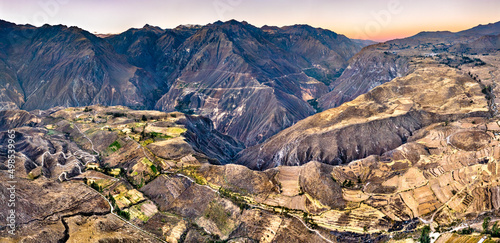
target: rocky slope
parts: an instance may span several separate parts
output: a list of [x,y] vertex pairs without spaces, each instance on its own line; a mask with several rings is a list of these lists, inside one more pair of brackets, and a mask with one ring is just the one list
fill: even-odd
[[1,84],[3,88],[3,94],[1,98],[4,105],[2,109],[11,108],[22,108],[27,110],[40,109],[45,109],[60,105],[71,106],[78,106],[92,104],[120,104],[138,108],[144,108],[150,106],[154,99],[150,94],[156,86],[155,82],[142,71],[136,67],[129,64],[125,58],[115,53],[112,46],[105,41],[83,30],[73,27],[47,25],[37,28],[30,26],[19,26],[3,22],[0,28],[0,40],[2,47]]
[[[58,242],[101,242],[110,241],[133,242],[207,242],[221,240],[229,242],[280,242],[286,240],[300,242],[384,242],[390,239],[418,238],[422,222],[426,222],[449,238],[460,222],[466,223],[473,222],[485,212],[494,217],[498,209],[498,174],[496,169],[500,155],[498,140],[500,130],[498,118],[472,117],[434,123],[415,129],[404,144],[394,149],[340,166],[334,166],[315,161],[299,166],[282,166],[262,171],[254,171],[240,165],[213,165],[206,162],[216,160],[196,151],[187,132],[199,133],[189,127],[191,117],[176,113],[132,111],[123,107],[105,107],[93,106],[88,108],[61,108],[18,115],[14,113],[5,114],[10,122],[7,127],[15,130],[17,196],[17,233],[15,237],[6,234],[4,222],[0,236],[1,242]],[[2,146],[0,172],[3,194],[7,185],[6,146]],[[439,108],[456,109],[457,100],[450,99],[449,104]],[[462,84],[471,86],[467,91],[472,92],[477,84],[466,80]],[[483,97],[470,96],[472,100],[481,104]],[[399,107],[394,113],[404,113],[405,107]],[[1,141],[5,141],[6,131],[1,131]],[[7,201],[4,197],[0,203],[5,209]],[[468,108],[481,114],[473,104]],[[30,115],[37,118],[26,123]],[[5,222],[6,215],[2,213],[0,219]],[[143,114],[147,121],[142,121]]]
[[46,109],[57,106],[82,106],[95,104],[110,105],[123,105],[134,108],[194,113],[211,118],[219,131],[253,145],[315,112],[314,108],[306,101],[318,98],[327,92],[326,84],[333,82],[347,65],[347,60],[360,50],[364,44],[327,30],[313,28],[309,26],[271,27],[258,28],[247,23],[232,20],[227,22],[218,22],[204,26],[182,26],[167,30],[147,25],[140,29],[131,29],[118,35],[107,36],[103,39],[76,27],[46,25],[39,28],[27,25],[23,26],[0,21],[0,109]]
[[500,35],[487,35],[469,43],[457,44],[449,49],[452,52],[458,53],[477,54],[487,54],[498,51],[500,50]]
[[496,23],[487,25],[482,25],[466,30],[458,32],[441,31],[431,32],[421,32],[414,36],[402,39],[397,39],[374,45],[365,48],[349,60],[349,64],[341,76],[329,85],[331,91],[327,94],[318,99],[319,107],[324,110],[338,106],[345,102],[350,101],[374,88],[395,78],[404,76],[412,71],[408,62],[413,58],[423,56],[430,56],[454,53],[459,59],[463,53],[473,54],[498,50],[498,44],[494,36],[500,33],[500,22]]
[[432,123],[448,121],[470,116],[490,116],[487,96],[482,92],[483,86],[465,73],[441,64],[431,58],[413,59],[413,67],[414,71],[405,77],[397,78],[388,83],[377,87],[365,94],[352,101],[335,108],[322,112],[307,118],[274,136],[262,144],[248,148],[239,155],[238,162],[254,169],[265,169],[283,165],[300,165],[312,160],[335,165],[342,164],[374,154],[378,155],[395,148],[404,143],[415,131]]
[[338,79],[330,85],[331,91],[321,97],[318,101],[320,107],[324,110],[341,105],[346,102],[350,101],[374,88],[395,78],[404,76],[410,71],[409,58],[405,56],[401,56],[396,53],[379,50],[373,50],[376,46],[368,47],[357,54],[349,61],[349,64]]
[[[315,225],[303,218],[302,212],[321,212],[326,210],[316,202],[337,210],[345,206],[340,186],[329,179],[332,167],[315,163],[303,169],[296,182],[302,189],[291,188],[290,193],[300,193],[296,211],[289,215],[279,211],[279,202],[267,201],[267,197],[281,192],[276,177],[280,171],[256,172],[239,165],[212,165],[206,162],[216,163],[220,159],[197,151],[204,146],[203,151],[213,150],[219,157],[238,151],[240,145],[229,138],[213,130],[206,120],[177,113],[166,113],[150,111],[135,111],[122,107],[91,106],[84,108],[58,108],[30,113],[22,111],[20,115],[14,111],[5,113],[7,123],[5,129],[15,129],[16,164],[17,212],[16,236],[8,235],[5,223],[0,224],[2,242],[36,242],[90,242],[118,241],[129,242],[208,242],[222,239],[231,242],[270,242],[290,239],[319,242],[325,239],[333,240],[341,236],[330,235],[326,229],[308,230]],[[2,188],[8,188],[7,146],[2,145],[0,171]],[[2,143],[7,144],[7,133],[4,129],[0,135]],[[7,199],[3,198],[0,202],[3,208],[7,208]],[[197,144],[201,140],[211,140],[211,144]],[[2,212],[0,218],[4,223],[7,215]],[[323,181],[324,186],[314,186]],[[318,199],[309,199],[306,194]]]
[[[329,31],[315,29],[308,26],[296,26],[280,28],[266,27],[260,29],[244,22],[230,21],[225,23],[219,22],[202,27],[180,45],[177,52],[168,63],[175,63],[175,70],[168,70],[172,84],[170,89],[157,103],[154,108],[167,111],[178,110],[205,115],[214,121],[220,131],[238,138],[248,145],[259,143],[284,128],[314,113],[314,109],[305,101],[322,96],[327,89],[324,83],[331,82],[337,72],[345,67],[347,59],[359,51],[359,46],[345,37]],[[318,40],[320,36],[324,39]]]

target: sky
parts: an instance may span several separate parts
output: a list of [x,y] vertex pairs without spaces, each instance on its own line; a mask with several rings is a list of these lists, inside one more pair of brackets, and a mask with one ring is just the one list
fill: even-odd
[[93,33],[109,34],[120,33],[130,28],[139,28],[147,24],[167,28],[173,28],[182,24],[199,24],[203,25],[220,20],[224,21],[234,19],[247,22],[259,27],[265,25],[283,26],[297,24],[306,24],[331,30],[351,38],[381,41],[411,36],[421,31],[436,31],[441,30],[458,31],[470,28],[480,24],[486,24],[500,21],[500,0],[345,0],[184,0],[17,0],[0,0],[0,19],[20,24],[29,24],[40,26],[47,23],[52,25],[59,24],[70,26],[77,26]]

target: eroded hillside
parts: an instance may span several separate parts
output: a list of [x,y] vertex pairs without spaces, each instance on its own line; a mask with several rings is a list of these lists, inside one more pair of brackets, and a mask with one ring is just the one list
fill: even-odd
[[[500,122],[497,118],[473,117],[436,122],[415,129],[408,137],[406,143],[383,153],[352,162],[347,165],[333,166],[315,161],[299,166],[282,166],[262,171],[254,171],[240,165],[212,165],[224,159],[201,151],[213,150],[216,155],[236,153],[242,146],[214,130],[199,117],[192,117],[177,113],[133,111],[125,108],[92,106],[85,108],[59,108],[46,111],[4,113],[16,132],[18,195],[18,234],[14,239],[4,233],[1,237],[8,242],[38,238],[65,242],[118,240],[134,242],[178,242],[200,242],[219,239],[231,242],[280,242],[286,240],[305,242],[356,242],[360,239],[377,242],[395,238],[416,236],[422,222],[430,223],[435,231],[448,232],[460,228],[459,224],[475,220],[479,214],[498,209],[498,172]],[[2,164],[1,178],[8,176],[6,165]],[[200,141],[210,141],[206,148]],[[465,84],[477,85],[465,79]],[[455,104],[446,108],[452,111]],[[4,148],[1,157],[7,156]],[[484,95],[473,102],[483,100]]]
[[303,120],[274,136],[264,143],[247,149],[239,155],[238,162],[255,169],[266,169],[281,165],[300,165],[313,160],[334,165],[342,164],[371,155],[380,155],[405,143],[416,130],[437,122],[451,121],[470,116],[490,117],[492,111],[489,105],[490,96],[484,93],[484,85],[473,78],[463,71],[448,67],[431,58],[416,58],[411,61],[414,71],[405,77],[397,78],[388,83],[377,87],[354,100],[332,109],[314,115]]

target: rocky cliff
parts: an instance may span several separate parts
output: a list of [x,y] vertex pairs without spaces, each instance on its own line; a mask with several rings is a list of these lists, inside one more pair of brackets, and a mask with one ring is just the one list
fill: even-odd
[[194,113],[211,118],[219,131],[232,136],[248,144],[255,144],[315,112],[314,108],[306,101],[319,98],[328,91],[326,85],[334,81],[347,65],[347,60],[360,50],[363,45],[331,31],[313,28],[309,26],[271,27],[258,28],[247,23],[232,20],[227,22],[218,22],[204,26],[182,26],[167,30],[147,25],[139,29],[132,29],[117,35],[108,36],[103,39],[76,27],[46,25],[39,28],[27,25],[22,26],[2,21],[0,25],[0,99],[1,109],[46,109],[57,106],[83,106],[95,104],[110,105],[123,105],[133,108]]
[[445,66],[431,59],[422,58],[412,60],[414,71],[405,77],[397,78],[388,83],[377,87],[365,94],[352,101],[335,108],[322,112],[307,118],[274,136],[264,143],[249,148],[239,154],[238,163],[257,169],[265,169],[283,165],[300,165],[312,160],[335,165],[342,164],[371,155],[378,155],[395,148],[406,142],[415,131],[432,123],[449,121],[470,116],[490,116],[488,100],[482,90],[483,86],[465,73]]

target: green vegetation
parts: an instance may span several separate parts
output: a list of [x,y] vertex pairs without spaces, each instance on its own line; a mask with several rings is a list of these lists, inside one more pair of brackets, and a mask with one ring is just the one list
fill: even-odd
[[234,203],[240,207],[240,210],[249,209],[250,207],[244,199],[244,198],[228,189],[226,189],[222,187],[219,188],[219,193],[220,195],[229,199]]
[[488,234],[492,236],[490,237],[500,237],[500,229],[498,226],[498,222],[495,222],[492,227],[490,231],[489,226],[489,225],[491,221],[491,217],[485,217],[482,224],[483,232],[484,234]]
[[88,112],[92,111],[92,109],[88,107],[85,107],[84,112]]
[[33,172],[29,172],[31,173],[28,173],[28,179],[30,180],[34,180],[40,177],[40,174],[34,175]]
[[310,103],[308,104],[312,106],[317,113],[322,112],[322,109],[318,106],[319,104],[317,101],[317,99],[310,99],[312,100],[307,100],[308,103]]
[[178,172],[186,175],[194,179],[195,181],[195,183],[202,185],[206,185],[208,184],[207,180],[196,172],[196,167],[185,167]]
[[154,140],[158,139],[156,138],[165,139],[169,139],[174,137],[161,133],[155,132],[151,132],[147,135],[150,135],[148,136]]
[[310,226],[310,227],[314,229],[318,228],[318,226],[313,220],[310,216],[310,214],[306,212],[303,212],[303,216],[304,222]]
[[90,187],[101,193],[103,192],[103,190],[102,186],[98,185],[95,181],[91,181],[93,182],[90,184]]
[[117,112],[106,112],[106,115],[110,115],[114,117],[112,118],[122,117],[126,117],[126,114],[125,113]]
[[485,217],[482,224],[483,232],[483,233],[488,234],[489,232],[489,224],[491,220],[491,218],[489,217]]
[[141,180],[140,184],[137,185],[138,190],[139,189],[143,187],[144,185],[144,180],[142,177]]
[[117,215],[118,215],[123,218],[127,220],[130,220],[130,213],[126,211],[121,211],[123,210],[118,209]]
[[491,234],[492,237],[500,237],[500,228],[498,226],[498,222],[495,222],[492,227]]
[[474,232],[474,228],[473,230],[470,226],[468,228],[464,228],[464,229],[458,231],[457,233],[460,234],[465,235],[472,234]]
[[127,220],[130,220],[130,213],[126,211],[122,211],[118,206],[116,202],[116,201],[113,196],[109,193],[107,197],[109,201],[113,207],[114,208],[114,212],[121,217]]
[[147,139],[141,142],[142,147],[143,146],[146,146],[152,143],[154,143],[154,140],[152,139]]
[[331,82],[338,78],[342,73],[345,69],[335,70],[337,72],[333,73],[329,73],[331,72],[326,73],[321,70],[317,68],[309,68],[303,70],[306,75],[315,79],[323,83],[328,86],[332,83]]
[[120,143],[119,144],[118,140],[114,141],[111,145],[110,143],[109,147],[110,148],[112,152],[114,152],[121,148],[122,147]]
[[154,175],[155,173],[155,176],[158,172],[158,171],[155,165],[153,163],[150,167]]
[[190,100],[186,99],[182,100],[177,100],[177,106],[175,106],[175,108],[176,110],[189,115],[194,114],[194,110],[193,110],[189,108],[190,102]]
[[425,225],[422,230],[421,235],[419,239],[420,243],[430,243],[431,241],[429,234],[430,232],[430,227],[429,225]]
[[173,138],[172,136],[165,134],[157,132],[153,132],[145,133],[145,127],[140,134],[141,136],[140,140],[142,140],[141,144],[144,146],[148,146],[147,145],[155,142],[158,140],[169,139]]
[[486,86],[482,88],[482,93],[486,95],[489,95],[487,94],[491,93],[492,89],[491,86]]
[[217,226],[224,234],[228,233],[230,227],[229,226],[229,218],[232,214],[230,212],[226,212],[224,207],[215,201],[211,201],[204,215],[205,218],[209,219],[214,222]]
[[354,185],[351,180],[346,180],[342,183],[342,187],[347,188],[352,187]]

